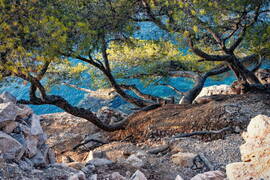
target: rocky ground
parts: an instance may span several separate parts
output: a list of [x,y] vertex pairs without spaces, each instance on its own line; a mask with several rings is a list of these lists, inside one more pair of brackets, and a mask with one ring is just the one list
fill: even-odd
[[[66,113],[60,113],[44,115],[40,117],[35,115],[29,107],[16,104],[16,99],[7,93],[0,95],[0,179],[34,179],[101,180],[179,180],[183,179],[202,180],[224,180],[227,176],[230,180],[259,179],[270,179],[269,159],[270,125],[269,94],[222,95],[206,103],[190,105],[165,105],[157,109],[137,112],[129,115],[104,107],[96,113],[99,118],[106,123],[116,122],[128,117],[129,122],[125,130],[110,133],[102,131],[84,119],[78,118]],[[194,131],[202,134],[189,137]],[[241,135],[247,128],[247,133],[244,133],[244,140]],[[211,130],[212,134],[201,135]]]
[[[97,179],[117,179],[116,176],[120,179],[129,179],[138,170],[144,174],[145,178],[158,180],[162,179],[167,180],[174,180],[178,175],[185,179],[190,179],[200,173],[211,171],[210,175],[199,175],[202,176],[216,176],[216,179],[224,179],[226,166],[231,163],[241,161],[241,155],[239,151],[239,146],[244,142],[240,134],[245,130],[251,119],[260,114],[270,116],[269,105],[269,95],[263,94],[248,94],[244,95],[240,95],[220,96],[222,100],[212,101],[206,104],[197,104],[188,106],[176,105],[166,105],[160,108],[145,112],[138,112],[129,117],[129,123],[126,130],[110,133],[105,132],[98,129],[83,119],[77,118],[65,113],[61,113],[46,115],[42,116],[42,124],[44,129],[48,134],[48,144],[55,150],[58,163],[65,163],[69,166],[81,170],[88,166],[89,162],[96,167],[91,170],[91,174],[97,175]],[[196,131],[205,131],[221,129],[225,127],[232,127],[231,130],[217,135],[197,136],[182,138],[175,138],[174,136],[180,133],[190,133]],[[97,116],[107,114],[104,111]],[[105,119],[110,119],[109,115]],[[119,174],[124,177],[118,177]]]

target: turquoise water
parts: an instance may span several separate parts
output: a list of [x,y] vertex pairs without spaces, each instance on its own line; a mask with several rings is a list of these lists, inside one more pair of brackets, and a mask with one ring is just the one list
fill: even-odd
[[[71,103],[71,104],[76,105],[80,104],[80,103],[85,97],[87,93],[65,86],[58,86],[53,88],[49,94],[59,95],[63,97]],[[129,83],[134,83],[138,85],[138,89],[139,87],[143,92],[152,94],[157,96],[166,97],[176,95],[174,91],[169,88],[162,86],[150,86],[145,88],[138,80],[133,80],[128,82]],[[28,99],[29,95],[28,96],[28,91],[29,87],[27,86],[14,84],[9,86],[0,88],[0,93],[7,91],[14,95],[18,99]],[[192,88],[193,82],[187,79],[181,78],[173,78],[171,79],[170,80],[170,84],[183,91],[186,91]],[[51,105],[47,105],[37,106],[31,105],[35,113],[40,114],[45,114],[49,113],[62,112],[62,110],[56,107]],[[208,86],[220,84],[230,84],[233,80],[234,82],[234,78],[233,76],[229,76],[224,79],[225,80],[220,81],[216,81],[212,79],[208,79],[205,85],[206,86]]]

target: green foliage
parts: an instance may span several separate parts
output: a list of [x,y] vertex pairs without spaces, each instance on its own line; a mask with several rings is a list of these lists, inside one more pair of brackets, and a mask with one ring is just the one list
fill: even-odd
[[9,71],[14,76],[22,75],[27,76],[31,75],[37,77],[46,62],[50,62],[49,68],[44,78],[48,88],[56,84],[73,79],[80,79],[83,72],[89,71],[89,65],[83,64],[70,63],[65,57],[87,56],[90,54],[98,54],[100,50],[101,44],[104,39],[108,40],[131,35],[136,28],[136,25],[132,23],[127,19],[129,14],[133,13],[132,3],[122,0],[115,1],[99,0],[81,0],[77,1],[69,0],[50,0],[46,1],[28,0],[23,1],[11,0],[0,0],[0,71],[1,75]]
[[[54,85],[74,79],[82,80],[82,73],[88,72],[95,82],[91,86],[98,87],[108,85],[102,73],[93,68],[88,64],[82,64],[72,63],[67,57],[86,57],[90,55],[104,64],[104,60],[101,55],[101,48],[105,41],[110,41],[108,48],[108,55],[113,74],[119,79],[140,74],[157,74],[166,78],[168,71],[173,70],[190,70],[200,72],[206,71],[219,63],[197,63],[198,57],[190,52],[184,53],[179,50],[181,48],[177,43],[163,40],[142,40],[131,38],[133,34],[138,28],[138,24],[131,20],[130,17],[135,17],[140,9],[137,6],[137,1],[129,0],[52,0],[45,1],[31,0],[0,0],[0,80],[8,71],[14,76],[21,74],[28,76],[37,76],[47,62],[51,63],[44,78],[48,89]],[[222,54],[213,38],[206,29],[210,27],[222,36],[227,36],[230,31],[226,29],[231,27],[240,17],[243,10],[248,11],[247,15],[252,18],[258,1],[246,0],[228,0],[224,1],[212,0],[149,0],[150,5],[154,12],[160,12],[167,16],[156,16],[157,20],[165,22],[166,28],[173,33],[181,46],[186,47],[186,38],[190,36],[194,37],[196,46],[208,53]],[[247,37],[242,45],[246,54],[264,48],[269,48],[269,13],[263,17],[259,17],[261,21],[247,31]],[[226,45],[230,45],[240,35],[236,33],[233,37],[226,41]],[[154,82],[160,78],[152,77],[152,81],[141,75],[143,82]],[[260,0],[264,8],[270,6],[268,1]],[[235,52],[239,54],[244,51],[240,48]],[[172,63],[176,63],[177,65],[172,69]]]
[[[220,53],[218,44],[208,30],[208,27],[221,38],[226,38],[238,26],[243,27],[247,25],[249,33],[244,40],[243,47],[252,49],[256,49],[260,46],[267,46],[269,39],[269,33],[267,32],[269,28],[269,12],[270,2],[267,0],[260,0],[256,1],[250,0],[226,0],[222,1],[216,0],[158,0],[160,1],[152,0],[150,1],[150,6],[153,12],[162,12],[165,14],[161,17],[167,21],[164,21],[166,27],[170,32],[178,34],[177,38],[181,43],[186,42],[186,38],[189,36],[193,37],[195,45],[200,48],[210,47],[212,52],[216,51],[215,54]],[[233,35],[224,42],[228,47],[241,35],[240,31],[236,31]],[[256,22],[253,26],[248,26],[253,20],[256,15],[256,10],[259,4],[260,4],[258,20]],[[241,21],[241,23],[237,22]]]

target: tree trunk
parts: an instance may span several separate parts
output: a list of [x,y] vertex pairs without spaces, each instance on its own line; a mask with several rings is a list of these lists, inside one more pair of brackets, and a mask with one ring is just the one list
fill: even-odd
[[179,103],[180,104],[192,104],[192,103],[194,100],[199,94],[204,86],[204,84],[208,76],[204,75],[205,76],[200,76],[198,75],[195,79],[195,83],[194,87],[190,90],[188,92],[184,93],[184,95],[181,99]]
[[249,84],[261,84],[260,82],[253,72],[248,70],[234,55],[228,62],[229,66],[234,73],[238,80],[241,81],[245,82]]

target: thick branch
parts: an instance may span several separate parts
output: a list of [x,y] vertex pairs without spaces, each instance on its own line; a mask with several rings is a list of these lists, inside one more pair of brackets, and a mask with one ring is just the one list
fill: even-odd
[[124,84],[120,85],[121,88],[133,91],[136,95],[144,99],[154,101],[156,103],[165,103],[166,101],[165,99],[151,95],[143,93],[134,85],[122,85]]
[[173,86],[169,84],[158,84],[164,86],[165,86],[172,89],[173,90],[178,94],[180,95],[184,95],[184,92],[182,92]]
[[49,104],[54,105],[62,109],[66,112],[71,114],[77,117],[79,117],[87,120],[94,124],[98,127],[106,131],[114,131],[118,130],[123,129],[123,127],[126,122],[126,120],[124,120],[118,123],[116,123],[112,125],[106,125],[101,121],[98,118],[95,114],[88,110],[87,109],[75,107],[70,104],[63,98],[59,96],[50,95],[48,96],[47,97],[45,101],[44,101],[39,98],[37,98],[33,100],[28,101],[26,100],[21,100],[17,103],[26,104],[40,105]]

